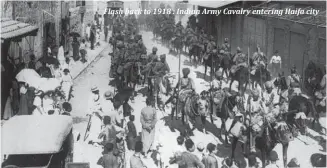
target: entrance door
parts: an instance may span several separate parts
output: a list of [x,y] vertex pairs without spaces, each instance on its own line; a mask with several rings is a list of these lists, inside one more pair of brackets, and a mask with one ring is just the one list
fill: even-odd
[[[284,68],[287,67],[288,59],[287,60],[284,53],[285,49],[285,37],[284,39],[285,34],[284,30],[279,28],[275,28],[274,31],[274,44],[273,48],[275,53],[276,49],[278,51],[280,56],[281,56],[282,62],[282,70],[279,72],[284,71],[285,73],[288,72],[288,70]],[[271,59],[271,56],[267,57]]]
[[290,63],[288,67],[291,68],[295,65],[297,70],[298,74],[302,75],[302,71],[305,65],[304,65],[305,63],[303,59],[305,59],[304,57],[305,45],[306,41],[305,39],[305,35],[299,33],[291,32],[290,49]]

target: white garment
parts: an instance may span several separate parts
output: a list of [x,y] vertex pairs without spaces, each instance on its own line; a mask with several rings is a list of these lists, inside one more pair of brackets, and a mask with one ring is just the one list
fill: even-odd
[[272,56],[272,57],[270,61],[270,65],[272,63],[278,64],[281,64],[281,60],[282,61],[280,56],[279,55],[276,55]]
[[64,92],[66,100],[68,100],[69,95],[70,91],[71,88],[73,84],[73,80],[71,75],[70,74],[64,75],[66,74],[63,74],[62,79],[62,84],[61,84],[63,92]]
[[104,115],[108,116],[112,115],[113,107],[113,103],[109,100],[103,99],[103,102],[101,104],[102,106],[102,110]]
[[123,106],[121,105],[118,110],[114,110],[113,112],[113,116],[111,118],[113,119],[112,122],[115,126],[116,125],[118,121],[120,124],[122,119],[124,120],[123,111]]
[[61,66],[65,63],[65,58],[63,46],[60,46],[58,50],[58,53],[57,58]]
[[86,111],[90,114],[92,114],[94,112],[100,112],[102,108],[101,107],[101,97],[98,95],[92,93],[89,98],[88,107],[88,111]]
[[45,113],[48,114],[49,110],[54,110],[54,106],[53,108],[54,105],[54,101],[50,98],[43,98],[43,108]]
[[85,51],[86,47],[86,43],[80,43],[80,50],[84,49]]
[[196,150],[192,153],[194,154],[198,157],[200,161],[202,161],[204,154],[204,153],[197,150]]
[[212,82],[212,87],[215,89],[221,89],[222,87],[222,81],[220,81],[216,79],[215,78]]
[[88,26],[86,28],[86,37],[90,38],[89,37],[91,28],[92,27]]
[[52,73],[55,78],[59,80],[61,80],[62,74],[60,69],[53,69],[53,73]]
[[278,93],[277,94],[277,89],[273,89],[271,93],[269,95],[266,90],[263,94],[263,97],[265,100],[264,104],[265,103],[269,102],[271,98],[270,98],[272,95],[273,93],[274,97],[272,103],[273,104],[278,104],[279,102],[280,97]]
[[43,115],[44,111],[39,111],[38,107],[39,108],[42,110],[43,110],[42,103],[42,101],[40,97],[38,96],[37,95],[34,99],[33,104],[33,105],[37,107],[33,110],[32,115]]
[[181,153],[187,150],[186,149],[183,145],[177,145],[176,148],[173,149],[173,154],[177,153]]

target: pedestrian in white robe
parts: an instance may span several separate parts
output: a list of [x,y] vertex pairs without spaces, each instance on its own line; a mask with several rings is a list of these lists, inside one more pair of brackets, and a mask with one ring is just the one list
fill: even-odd
[[71,89],[73,84],[73,80],[69,70],[68,69],[64,69],[64,74],[62,76],[62,82],[61,84],[63,92],[64,92],[66,102],[67,101],[69,101],[69,97]]
[[46,113],[44,112],[42,100],[41,95],[42,95],[42,91],[35,91],[35,97],[33,103],[33,104],[36,108],[33,110],[32,115],[45,115]]
[[148,97],[146,100],[146,104],[147,106],[141,110],[141,114],[140,119],[142,126],[142,131],[141,136],[143,144],[143,151],[147,158],[148,153],[150,150],[154,142],[155,136],[155,127],[157,120],[156,110],[152,107],[152,103],[150,99]]
[[99,89],[95,86],[91,88],[92,93],[89,98],[90,98],[88,104],[88,115],[91,115],[91,126],[89,132],[88,140],[89,144],[92,144],[96,142],[101,142],[101,139],[99,139],[99,136],[101,132],[102,121],[101,117],[102,119],[103,114],[101,106],[101,97],[99,93]]
[[57,58],[61,66],[63,66],[65,63],[65,55],[64,51],[63,46],[60,46],[58,50],[58,53]]

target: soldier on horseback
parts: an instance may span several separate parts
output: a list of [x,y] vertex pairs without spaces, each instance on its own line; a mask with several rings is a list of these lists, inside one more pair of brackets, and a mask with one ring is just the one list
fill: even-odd
[[[248,131],[252,131],[251,138],[250,138],[252,142],[251,141],[252,146],[250,146],[251,152],[255,152],[255,138],[261,134],[263,130],[262,129],[263,122],[262,115],[264,107],[263,106],[263,102],[259,99],[260,95],[259,90],[255,89],[252,93],[253,94],[249,96],[247,106],[247,110],[249,113],[247,116],[245,124],[246,124],[248,129],[251,125],[253,129]],[[250,116],[248,115],[251,115],[251,119],[250,121]]]
[[246,55],[242,53],[242,51],[240,47],[237,47],[237,52],[234,57],[233,60],[233,62],[236,64],[232,66],[230,71],[232,72],[230,73],[234,73],[233,74],[242,67],[248,67],[247,63],[247,59]]
[[223,43],[222,48],[225,52],[226,53],[230,53],[230,45],[228,41],[229,41],[228,38],[225,38],[224,41],[224,45]]
[[157,55],[157,49],[158,51],[157,47],[153,47],[152,49],[152,53],[148,55],[148,63],[152,62],[155,57],[159,57]]
[[264,102],[265,112],[267,113],[266,118],[272,123],[276,121],[276,117],[279,115],[280,111],[279,103],[280,99],[280,97],[278,93],[277,94],[277,89],[273,88],[273,83],[269,81],[265,83],[265,90],[262,95],[262,101]]
[[[187,97],[195,92],[195,85],[193,79],[188,77],[189,73],[190,73],[190,69],[188,68],[183,68],[182,70],[183,76],[177,84],[175,88],[178,88],[180,85],[179,96],[179,111],[182,108],[185,102]],[[180,114],[180,111],[179,112],[178,110],[177,114]]]
[[254,53],[252,58],[254,66],[252,68],[251,74],[255,74],[256,70],[261,66],[262,66],[266,67],[267,63],[267,59],[265,55],[261,50],[259,46],[257,46],[257,49],[255,53]]
[[212,82],[211,90],[212,94],[213,102],[213,111],[219,113],[221,109],[221,105],[223,100],[226,95],[226,93],[222,88],[223,80],[222,82],[223,76],[223,75],[221,71],[216,71],[215,75],[215,79]]
[[301,95],[301,93],[302,93],[300,88],[301,84],[301,79],[300,75],[297,74],[296,68],[294,65],[293,68],[291,70],[291,74],[292,75],[288,76],[287,81],[288,86],[290,89],[289,96],[290,98],[289,101],[291,98],[292,97],[296,95]]

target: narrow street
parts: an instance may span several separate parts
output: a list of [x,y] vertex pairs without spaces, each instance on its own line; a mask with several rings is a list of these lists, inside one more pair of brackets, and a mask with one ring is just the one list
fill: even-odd
[[[87,123],[87,104],[91,86],[95,84],[97,85],[100,91],[100,95],[102,95],[109,90],[114,91],[113,87],[108,85],[109,80],[110,57],[108,54],[111,50],[111,46],[102,51],[97,59],[93,64],[74,81],[74,89],[73,94],[74,96],[71,101],[73,108],[72,114],[74,117],[74,131],[81,133],[81,140],[75,144],[74,162],[90,162],[92,168],[101,167],[96,165],[96,163],[100,157],[102,151],[101,147],[95,147],[84,142],[83,139]],[[159,143],[162,144],[161,154],[164,162],[168,163],[170,155],[172,157],[172,150],[178,145],[176,140],[180,133],[171,127],[178,128],[181,123],[180,121],[172,121],[169,116],[170,108],[167,108],[165,112],[159,111],[157,113],[158,121],[156,127],[156,138],[154,146]],[[221,122],[219,118],[213,124],[209,123],[210,119],[208,117],[207,128],[209,134],[205,134],[198,130],[195,130],[192,139],[197,145],[200,141],[206,144],[210,142],[218,145],[218,154],[219,164],[225,158],[231,155],[231,146],[225,146],[217,137]],[[317,142],[310,138],[303,138],[311,145],[306,145],[298,139],[296,139],[290,143],[288,150],[288,161],[296,156],[302,167],[310,167],[310,156],[314,153],[319,153],[321,148]],[[149,54],[154,45],[158,48],[158,55],[163,54],[167,54],[167,61],[172,72],[178,77],[178,57],[173,55],[168,54],[168,48],[162,46],[162,45],[152,41],[152,33],[148,32],[142,32],[143,41],[145,44]],[[200,66],[196,68],[192,67],[188,64],[188,58],[182,55],[181,62],[181,68],[188,67],[191,69],[190,77],[194,79],[196,86],[196,90],[199,94],[203,90],[209,87],[209,82],[210,77],[207,76],[207,82],[203,78],[204,67]],[[137,132],[141,132],[140,116],[140,112],[143,107],[145,107],[145,97],[139,92],[134,103],[129,102],[134,109],[135,121]],[[278,164],[282,166],[282,147],[279,143],[274,150],[278,153],[279,157]],[[241,152],[236,152],[236,159],[242,162],[242,166],[246,162]],[[147,159],[148,168],[156,167],[151,159]],[[311,130],[309,132],[313,137],[319,135],[315,132]],[[128,152],[126,160],[129,165],[129,157],[132,153]],[[238,145],[236,151],[241,151],[240,145]],[[141,86],[137,86],[137,90],[141,90]],[[231,123],[228,120],[228,125]]]

